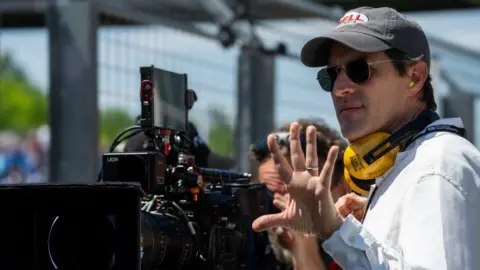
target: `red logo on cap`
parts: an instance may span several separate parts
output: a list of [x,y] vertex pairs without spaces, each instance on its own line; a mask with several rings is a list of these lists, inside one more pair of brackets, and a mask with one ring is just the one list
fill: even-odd
[[349,24],[360,23],[364,23],[368,21],[368,17],[364,14],[356,12],[350,12],[346,14],[339,20],[338,24],[339,26]]

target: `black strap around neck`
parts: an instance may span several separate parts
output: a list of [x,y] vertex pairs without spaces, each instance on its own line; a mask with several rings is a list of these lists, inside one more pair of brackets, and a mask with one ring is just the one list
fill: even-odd
[[431,133],[440,132],[447,132],[452,133],[465,138],[466,136],[466,130],[463,128],[458,127],[453,125],[447,125],[441,124],[443,125],[435,125],[429,126],[424,129],[418,133],[405,143],[404,150],[409,145],[415,141],[415,140],[420,138]]
[[[423,130],[429,125],[434,122],[440,119],[439,115],[435,112],[431,110],[426,110],[421,113],[418,116],[415,120],[411,121],[392,134],[392,135],[374,148],[369,151],[363,158],[367,164],[371,164],[384,155],[389,152],[396,147],[400,145],[404,149],[411,140],[417,134]],[[390,144],[389,147],[385,148],[386,144]]]

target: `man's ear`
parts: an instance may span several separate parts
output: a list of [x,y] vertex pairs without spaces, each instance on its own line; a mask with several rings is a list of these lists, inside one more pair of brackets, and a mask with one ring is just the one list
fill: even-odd
[[411,65],[409,68],[408,77],[409,75],[410,81],[408,86],[409,90],[412,94],[412,95],[416,95],[422,90],[425,83],[428,77],[428,68],[425,62],[421,61],[420,61]]

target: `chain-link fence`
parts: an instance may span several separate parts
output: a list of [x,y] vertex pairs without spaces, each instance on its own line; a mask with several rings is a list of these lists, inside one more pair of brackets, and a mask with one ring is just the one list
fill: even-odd
[[[138,91],[139,85],[139,66],[154,65],[160,68],[182,73],[187,73],[189,77],[189,86],[197,91],[199,99],[191,113],[192,120],[201,127],[201,131],[207,136],[211,120],[211,110],[220,110],[225,113],[230,123],[235,125],[237,76],[237,59],[239,52],[238,47],[223,49],[218,41],[203,38],[177,29],[161,26],[104,27],[99,30],[99,85],[100,107],[126,107],[131,114],[139,113]],[[298,60],[286,57],[276,57],[276,105],[275,112],[277,124],[301,118],[321,117],[334,124],[334,115],[326,93],[321,92],[315,79],[316,70],[306,70]],[[310,36],[297,34],[271,23],[261,25],[256,29],[268,48],[276,46],[277,42],[286,43],[288,48],[298,51],[298,47]]]
[[[238,80],[242,80],[238,70],[239,46],[223,48],[218,40],[207,38],[187,32],[177,28],[161,25],[143,26],[116,27],[104,26],[99,29],[99,53],[98,57],[99,75],[99,107],[104,110],[123,108],[133,115],[139,113],[138,89],[140,80],[138,67],[152,65],[175,72],[188,74],[190,88],[197,92],[199,99],[190,114],[190,118],[198,127],[201,135],[211,143],[214,150],[233,154],[234,144],[229,150],[222,146],[222,140],[233,142],[228,138],[217,138],[209,132],[216,125],[226,121],[233,132],[236,126]],[[301,118],[310,118],[323,119],[333,126],[337,127],[334,112],[328,94],[321,91],[315,78],[317,70],[306,70],[296,57],[277,57],[275,65],[275,111],[275,126]],[[280,43],[286,44],[290,53],[299,51],[300,47],[311,36],[304,34],[300,34],[275,22],[255,24],[255,32],[266,48],[273,48]],[[201,28],[215,35],[219,29],[213,24],[203,23]],[[164,14],[166,20],[176,20],[176,24],[189,23],[189,20],[182,21]]]
[[308,40],[324,31],[328,30],[332,23],[324,20],[316,20],[317,28],[317,32],[311,32],[311,20],[292,20],[283,22],[268,22],[260,23],[259,32],[269,43],[280,42],[287,44],[287,56],[283,57],[281,56],[277,57],[276,82],[276,101],[275,112],[277,124],[282,124],[286,122],[291,122],[301,118],[317,119],[324,121],[333,127],[338,127],[330,95],[321,89],[316,79],[318,69],[306,68],[301,62],[299,58],[299,54],[302,47]]
[[214,41],[201,38],[183,31],[161,26],[136,26],[134,27],[102,27],[99,31],[99,102],[100,108],[119,108],[126,109],[130,114],[135,115],[139,114],[140,107],[139,94],[140,80],[139,67],[154,65],[155,67],[179,73],[187,73],[189,87],[197,92],[198,100],[190,113],[191,120],[198,125],[201,132],[207,136],[209,129],[212,111],[223,111],[227,119],[232,124],[235,111],[236,55],[236,50],[224,50]]

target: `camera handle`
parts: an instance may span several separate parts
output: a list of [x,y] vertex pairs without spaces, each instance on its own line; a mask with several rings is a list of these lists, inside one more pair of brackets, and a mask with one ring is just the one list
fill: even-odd
[[198,99],[197,95],[195,91],[191,89],[187,89],[185,93],[185,106],[187,110],[191,110],[194,104]]

